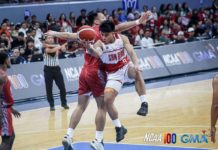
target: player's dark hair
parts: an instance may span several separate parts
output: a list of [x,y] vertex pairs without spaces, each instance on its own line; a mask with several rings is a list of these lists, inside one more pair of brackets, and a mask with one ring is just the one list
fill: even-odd
[[0,52],[0,65],[3,65],[5,63],[6,59],[8,59],[9,56],[5,53],[4,52]]
[[92,26],[94,23],[95,18],[98,16],[98,12],[94,11],[90,11],[92,12],[89,12],[87,17],[88,19],[88,25]]
[[115,26],[113,22],[108,20],[107,20],[103,22],[102,23],[99,28],[101,32],[105,33],[114,32],[115,30]]

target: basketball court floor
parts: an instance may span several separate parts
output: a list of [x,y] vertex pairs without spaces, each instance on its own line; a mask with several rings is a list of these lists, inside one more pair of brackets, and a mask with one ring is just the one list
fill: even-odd
[[[128,130],[126,137],[122,142],[117,144],[115,141],[115,132],[114,127],[108,116],[104,134],[105,150],[147,150],[192,149],[218,149],[218,142],[215,144],[211,143],[210,137],[208,137],[210,125],[210,111],[212,96],[212,85],[211,87],[212,77],[218,72],[215,71],[211,72],[201,73],[188,76],[182,76],[175,78],[165,79],[154,81],[147,83],[147,94],[149,105],[149,114],[145,117],[137,116],[136,113],[140,105],[140,102],[132,84],[124,88],[116,99],[116,103],[119,113],[119,117],[122,123]],[[61,141],[68,127],[70,115],[76,106],[77,95],[71,95],[66,98],[69,100],[70,109],[68,111],[64,110],[60,107],[60,103],[58,99],[56,101],[56,112],[50,112],[46,101],[41,101],[22,104],[16,104],[15,107],[22,112],[22,118],[13,120],[15,129],[16,137],[13,149],[16,150],[43,150],[47,149],[52,150],[62,150]],[[91,150],[89,147],[89,142],[93,140],[95,136],[95,124],[96,103],[92,98],[90,103],[80,123],[75,132],[75,150]],[[164,143],[164,137],[168,134],[167,139],[167,144]],[[170,137],[173,135],[172,137],[176,137],[176,141]],[[218,133],[217,135],[217,142],[218,140]]]

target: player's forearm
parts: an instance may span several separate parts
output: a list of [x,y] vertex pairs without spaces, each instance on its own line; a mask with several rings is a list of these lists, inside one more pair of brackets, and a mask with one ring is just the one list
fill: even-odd
[[53,32],[52,35],[59,38],[68,39],[74,39],[74,40],[78,39],[77,33],[61,32]]
[[53,53],[59,51],[61,48],[61,46],[57,46],[54,48],[46,48],[46,53]]
[[135,66],[138,66],[139,65],[138,60],[138,58],[135,52],[134,51],[129,54],[129,55],[131,59],[131,60]]
[[122,23],[115,26],[115,31],[117,32],[121,32],[127,30],[136,26],[140,24],[138,21],[137,19],[137,21],[133,21],[127,22]]

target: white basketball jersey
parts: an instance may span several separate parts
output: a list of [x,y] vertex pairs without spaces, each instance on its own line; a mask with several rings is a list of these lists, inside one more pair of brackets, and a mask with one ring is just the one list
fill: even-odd
[[106,72],[114,72],[118,70],[127,64],[128,64],[129,60],[128,55],[125,49],[124,48],[123,40],[121,38],[117,33],[114,34],[115,40],[113,43],[104,45],[103,48],[103,52],[100,58],[105,65]]

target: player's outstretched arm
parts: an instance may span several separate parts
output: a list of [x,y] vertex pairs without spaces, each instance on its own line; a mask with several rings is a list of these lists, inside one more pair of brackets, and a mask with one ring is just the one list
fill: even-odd
[[215,76],[212,82],[213,90],[213,96],[211,110],[211,141],[215,143],[216,141],[215,137],[216,135],[216,130],[215,126],[218,118],[218,76]]
[[121,36],[124,43],[124,47],[126,50],[131,59],[131,60],[133,63],[135,67],[135,68],[139,70],[138,58],[133,47],[130,43],[128,38],[126,36],[122,35]]
[[77,33],[62,32],[58,32],[49,30],[49,31],[45,33],[45,36],[51,36],[59,38],[67,39],[71,39],[76,40],[78,39],[78,37]]
[[115,26],[115,31],[117,32],[121,32],[129,29],[141,24],[146,24],[146,23],[149,19],[150,15],[151,17],[151,12],[149,11],[145,13],[137,20],[135,21],[126,22],[119,24]]

